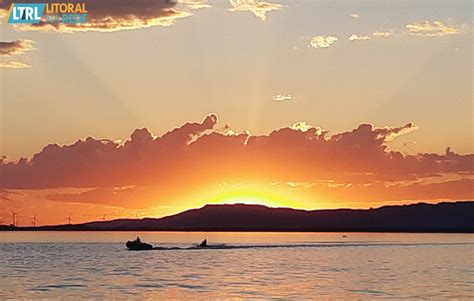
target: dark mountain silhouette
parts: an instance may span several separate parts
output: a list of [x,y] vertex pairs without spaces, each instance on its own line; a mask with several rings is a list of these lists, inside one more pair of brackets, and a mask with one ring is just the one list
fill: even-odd
[[231,205],[207,205],[201,208],[189,210],[178,214],[161,218],[127,219],[71,225],[48,226],[33,228],[17,228],[17,230],[82,230],[163,231],[167,230],[182,231],[366,231],[401,232],[474,232],[474,201],[431,204],[420,203],[411,205],[391,206],[386,206],[375,209],[359,210],[352,209],[318,210],[307,211],[288,208],[272,208],[260,205],[235,204]]

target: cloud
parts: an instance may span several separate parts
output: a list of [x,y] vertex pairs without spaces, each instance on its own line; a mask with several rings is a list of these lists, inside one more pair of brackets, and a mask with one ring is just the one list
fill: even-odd
[[331,199],[344,200],[351,202],[364,202],[368,200],[377,200],[378,202],[389,201],[405,201],[409,200],[414,201],[451,200],[469,200],[474,198],[474,194],[472,187],[474,184],[474,179],[463,178],[458,180],[450,180],[438,183],[414,183],[406,185],[402,184],[372,183],[368,184],[364,183],[346,184],[330,183],[308,183],[302,188],[306,189],[309,193],[314,192]]
[[387,38],[393,36],[393,30],[380,30],[376,31],[372,34],[374,37],[378,37]]
[[360,17],[359,14],[355,13],[351,13],[350,16],[351,18],[358,19]]
[[411,23],[406,25],[407,34],[412,36],[431,37],[440,37],[444,36],[460,34],[462,31],[462,26],[456,25],[447,25],[439,21],[432,21],[434,22],[426,21],[421,22]]
[[400,136],[413,132],[419,129],[419,128],[416,124],[412,123],[407,123],[407,124],[401,127],[395,127],[397,128],[389,127],[379,128],[374,131],[379,135],[379,138],[383,138],[385,142],[389,142]]
[[34,46],[35,42],[31,40],[23,39],[19,40],[11,41],[0,41],[0,55],[3,56],[7,56],[22,55],[29,51],[34,50]]
[[352,34],[349,38],[350,41],[361,41],[370,40],[371,38],[372,37],[366,36],[361,36],[356,34]]
[[178,0],[178,4],[182,5],[187,8],[194,10],[206,8],[210,8],[212,7],[207,1],[191,0]]
[[[0,68],[17,69],[26,69],[31,67],[30,64],[19,61],[18,58],[26,53],[35,49],[34,47],[35,43],[34,41],[26,39],[19,39],[21,40],[9,41],[0,41],[0,57],[8,58],[0,62]],[[13,59],[10,57],[16,57]]]
[[[205,179],[202,174],[210,173],[216,175],[224,169],[231,174],[258,172],[265,176],[274,177],[271,182],[290,181],[286,177],[321,178],[338,178],[352,181],[356,179],[375,180],[406,180],[439,173],[457,173],[474,172],[474,155],[458,155],[448,148],[445,154],[427,154],[405,155],[388,149],[388,143],[419,128],[412,123],[397,127],[377,127],[368,123],[361,124],[353,130],[331,135],[327,131],[300,121],[291,126],[276,130],[267,135],[252,135],[247,132],[226,135],[224,130],[217,128],[217,116],[211,113],[200,122],[187,123],[156,138],[145,128],[135,130],[128,141],[122,144],[106,139],[87,138],[70,145],[50,144],[30,159],[23,158],[15,162],[2,161],[0,165],[0,188],[9,189],[69,187],[98,187],[168,183],[182,178],[186,173],[186,180]],[[265,170],[278,163],[285,167],[285,173],[273,172],[266,174]]]
[[315,132],[314,133],[318,136],[320,136],[323,134],[323,130],[321,128],[310,125],[303,121],[300,121],[295,123],[291,126],[289,128],[293,130],[302,132],[304,133],[310,131],[310,130]]
[[253,14],[264,22],[266,19],[266,14],[271,11],[279,10],[285,6],[280,4],[267,2],[263,1],[253,0],[230,0],[230,4],[233,6],[228,11],[235,12],[251,11]]
[[[17,28],[24,31],[33,30],[65,32],[96,31],[105,32],[145,28],[156,26],[171,26],[177,19],[190,16],[190,12],[180,11],[175,8],[177,3],[171,0],[137,0],[133,1],[125,0],[102,0],[98,1],[87,1],[88,19],[89,23],[79,24],[69,24],[59,23],[54,25],[43,22],[36,25],[18,25]],[[58,2],[54,0],[26,0],[22,1],[2,0],[0,3],[0,9],[9,10],[12,3],[19,3],[23,2],[30,3],[41,3]]]
[[31,65],[23,62],[10,60],[7,60],[3,62],[0,62],[0,68],[15,69],[26,69],[31,68]]
[[[269,189],[288,189],[293,197],[316,201],[322,199],[342,205],[345,201],[370,202],[397,200],[406,201],[445,199],[473,199],[474,165],[474,154],[461,155],[448,148],[443,154],[430,153],[404,154],[390,149],[389,144],[402,135],[406,135],[418,128],[413,122],[397,127],[377,127],[369,123],[363,123],[351,130],[332,134],[322,128],[300,121],[290,126],[277,129],[265,135],[253,135],[246,131],[240,132],[234,131],[227,125],[219,128],[217,115],[209,114],[200,122],[189,122],[160,136],[155,136],[146,128],[136,129],[125,143],[89,137],[68,145],[49,144],[31,158],[10,162],[3,158],[0,162],[0,195],[10,199],[21,198],[8,193],[14,191],[22,191],[26,198],[33,192],[42,192],[49,189],[43,201],[77,204],[90,204],[130,209],[151,208],[163,206],[184,206],[183,199],[206,202],[205,195],[220,183],[242,183],[239,189],[245,189],[245,183],[257,181]],[[73,193],[64,189],[77,189]]]
[[[9,163],[3,160],[0,165],[0,186],[24,188],[69,186],[74,187],[93,187],[108,183],[117,183],[112,186],[127,182],[122,173],[127,170],[129,176],[137,176],[143,179],[140,175],[144,171],[162,164],[169,165],[163,159],[174,154],[181,154],[192,138],[214,128],[217,122],[217,116],[211,113],[199,123],[188,123],[167,133],[160,137],[155,137],[145,128],[135,130],[131,135],[130,139],[122,145],[114,141],[106,139],[95,139],[91,137],[78,141],[71,145],[60,146],[56,144],[47,145],[44,149],[29,160],[21,158],[17,163]],[[47,170],[53,173],[47,178],[41,176]],[[145,177],[152,177],[162,172],[157,170]],[[97,185],[100,181],[103,184]]]
[[291,101],[293,98],[294,97],[290,94],[278,94],[272,97],[272,99],[273,101],[278,102],[282,102]]
[[323,36],[319,35],[321,36],[316,36],[310,39],[309,47],[316,48],[328,48],[338,40],[338,38],[334,36]]

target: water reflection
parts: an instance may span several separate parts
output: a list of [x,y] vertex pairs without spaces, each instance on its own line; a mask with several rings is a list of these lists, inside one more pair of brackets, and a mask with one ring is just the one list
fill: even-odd
[[[137,233],[128,232],[108,233],[95,232],[91,233],[43,232],[39,233],[0,233],[0,270],[0,299],[13,298],[188,298],[198,299],[219,298],[292,298],[299,299],[313,297],[337,299],[342,298],[364,299],[386,297],[397,298],[472,298],[474,243],[472,234],[383,234],[349,233],[347,238],[343,238],[341,233]],[[124,249],[123,242],[138,235],[144,240],[158,245],[185,247],[198,242],[205,237],[211,242],[235,246],[244,245],[287,245],[291,247],[273,248],[252,248],[205,250],[128,252]],[[301,247],[297,245],[314,245],[314,247]]]

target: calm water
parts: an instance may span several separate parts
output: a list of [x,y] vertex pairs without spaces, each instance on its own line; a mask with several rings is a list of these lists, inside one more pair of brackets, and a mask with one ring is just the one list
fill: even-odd
[[[0,299],[17,298],[104,299],[142,299],[146,298],[193,299],[253,298],[264,299],[274,298],[283,299],[374,299],[379,298],[408,299],[474,299],[474,235],[464,234],[389,234],[349,233],[345,239],[342,233],[188,233],[162,232],[144,233],[122,232],[17,232],[0,232]],[[123,242],[136,236],[157,246],[184,248],[176,250],[157,250],[137,252],[125,250]],[[210,244],[224,244],[221,249],[203,250],[185,250],[206,237]]]

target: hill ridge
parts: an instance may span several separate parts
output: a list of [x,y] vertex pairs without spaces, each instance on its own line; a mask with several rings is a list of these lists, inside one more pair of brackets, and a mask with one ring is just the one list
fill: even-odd
[[120,219],[109,221],[99,221],[73,225],[66,225],[44,226],[35,228],[27,227],[0,227],[0,230],[40,230],[89,231],[337,231],[352,232],[356,231],[371,232],[474,232],[474,201],[460,201],[456,202],[442,202],[435,204],[421,203],[401,205],[390,205],[367,209],[352,209],[348,208],[315,210],[296,209],[285,207],[272,207],[256,204],[208,204],[198,208],[191,209],[175,214],[159,218],[127,219]]

